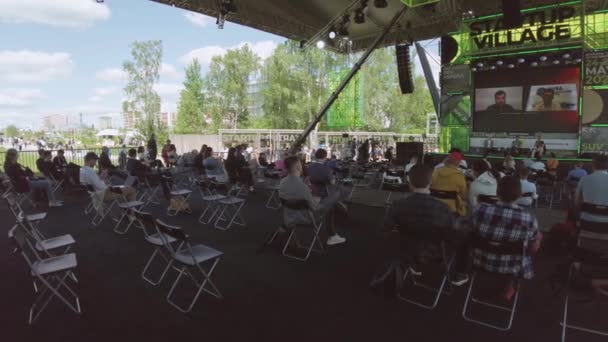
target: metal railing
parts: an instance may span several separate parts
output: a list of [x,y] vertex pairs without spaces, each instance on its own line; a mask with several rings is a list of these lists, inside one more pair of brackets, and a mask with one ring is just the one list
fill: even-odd
[[[73,163],[80,166],[84,165],[84,156],[89,152],[94,152],[100,155],[101,153],[101,148],[88,148],[86,149],[64,149],[64,156],[68,163]],[[28,151],[20,151],[18,161],[22,166],[29,167],[33,172],[38,172],[36,161],[39,157],[38,150]],[[119,146],[115,148],[109,148],[110,159],[114,165],[118,165],[119,153],[121,149]],[[6,156],[6,152],[0,152],[0,161],[3,166]],[[57,150],[51,150],[53,158],[57,155]],[[126,150],[127,152],[130,147],[127,147]]]

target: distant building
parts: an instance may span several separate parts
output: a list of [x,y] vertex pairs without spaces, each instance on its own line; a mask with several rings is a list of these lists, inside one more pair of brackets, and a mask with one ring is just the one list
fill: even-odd
[[132,129],[135,128],[135,127],[138,122],[138,118],[134,112],[123,112],[124,126],[124,127],[128,129]]
[[112,128],[112,117],[108,116],[102,116],[98,118],[98,128],[102,130]]
[[53,114],[51,115],[47,115],[43,117],[43,122],[42,129],[46,131],[51,131],[55,130],[62,131],[66,130],[71,129],[78,125],[78,123],[75,117],[63,114]]
[[164,124],[167,128],[171,129],[174,128],[176,120],[176,114],[177,113],[168,111],[166,112],[161,112],[160,115],[160,122]]

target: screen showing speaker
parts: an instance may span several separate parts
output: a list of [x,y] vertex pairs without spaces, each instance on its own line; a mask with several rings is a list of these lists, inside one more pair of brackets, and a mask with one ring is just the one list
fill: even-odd
[[474,101],[473,131],[480,132],[533,133],[537,132],[558,133],[578,133],[580,84],[580,67],[556,67],[511,69],[505,70],[480,72],[474,73]]

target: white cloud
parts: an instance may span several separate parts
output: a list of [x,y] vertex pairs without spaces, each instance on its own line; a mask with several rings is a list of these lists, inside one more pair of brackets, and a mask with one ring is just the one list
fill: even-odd
[[19,24],[26,23],[42,24],[54,26],[77,28],[81,28],[90,26],[99,21],[107,20],[110,16],[110,10],[108,6],[104,4],[99,4],[92,0],[54,0],[50,1],[40,0],[2,0],[0,3],[0,23],[15,23]]
[[90,102],[100,102],[103,98],[104,97],[97,95],[95,95],[88,98],[89,103]]
[[213,18],[199,13],[191,12],[186,12],[188,13],[184,13],[184,16],[188,21],[197,26],[204,27],[214,22],[216,20]]
[[166,63],[161,63],[161,67],[159,71],[161,77],[166,77],[171,79],[175,79],[179,77],[179,73],[173,65]]
[[21,88],[8,88],[4,89],[0,89],[0,107],[23,107],[31,105],[37,100],[44,98],[43,92],[39,89]]
[[157,93],[162,99],[171,98],[177,98],[183,88],[183,84],[175,83],[165,83],[161,82],[154,85],[154,89]]
[[23,50],[21,51],[0,51],[0,80],[7,81],[21,82],[44,81],[67,77],[71,74],[73,67],[73,62],[69,53],[51,53]]
[[190,64],[194,58],[197,58],[201,64],[206,65],[210,64],[211,60],[214,56],[223,56],[227,50],[232,49],[240,48],[245,45],[249,45],[250,49],[261,58],[265,59],[269,57],[277,46],[277,43],[270,41],[260,41],[255,43],[249,42],[243,42],[227,48],[215,45],[207,46],[200,48],[194,49],[182,56],[179,61],[184,64]]
[[107,69],[100,70],[96,72],[96,78],[100,80],[112,82],[118,82],[125,81],[127,77],[126,73],[121,69],[117,68],[105,68]]
[[95,88],[94,91],[95,95],[100,96],[105,96],[113,94],[119,91],[121,89],[117,87],[102,87],[100,88]]

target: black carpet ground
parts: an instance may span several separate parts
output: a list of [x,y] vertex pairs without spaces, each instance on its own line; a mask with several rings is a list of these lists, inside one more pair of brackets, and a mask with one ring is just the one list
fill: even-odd
[[[244,213],[248,226],[222,231],[197,223],[201,205],[197,193],[191,201],[195,213],[167,219],[169,223],[183,226],[195,242],[203,242],[224,252],[213,278],[225,298],[220,300],[203,293],[191,314],[182,314],[167,303],[165,298],[176,273],[171,273],[160,286],[154,287],[143,281],[139,275],[153,249],[145,242],[141,231],[133,229],[126,235],[120,236],[112,232],[110,220],[93,229],[83,213],[87,195],[66,197],[65,207],[51,209],[48,218],[41,228],[48,236],[71,233],[77,241],[79,293],[84,314],[77,316],[55,299],[33,327],[27,324],[28,312],[34,293],[26,266],[20,255],[14,255],[6,234],[14,220],[4,205],[0,210],[0,223],[4,237],[0,239],[0,341],[59,341],[63,342],[130,341],[402,341],[559,341],[563,295],[554,295],[545,279],[555,268],[553,260],[541,256],[538,261],[536,279],[525,284],[513,329],[508,332],[501,332],[464,321],[461,314],[467,287],[457,288],[452,295],[442,297],[437,310],[424,310],[399,300],[378,296],[367,287],[371,275],[391,245],[382,242],[377,232],[383,213],[382,209],[350,204],[350,218],[339,221],[340,230],[348,239],[346,244],[329,248],[323,255],[313,255],[307,263],[284,258],[277,248],[271,247],[258,254],[257,250],[279,221],[278,211],[264,208],[267,193],[261,192],[249,197]],[[583,304],[571,314],[584,322],[606,317],[596,304]],[[600,341],[598,337],[571,331],[568,341]],[[152,211],[159,217],[166,217],[162,206],[155,206]],[[182,287],[180,293],[191,294],[192,288]],[[495,314],[479,311],[480,315],[489,318]],[[596,320],[596,327],[607,326]]]

